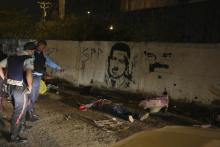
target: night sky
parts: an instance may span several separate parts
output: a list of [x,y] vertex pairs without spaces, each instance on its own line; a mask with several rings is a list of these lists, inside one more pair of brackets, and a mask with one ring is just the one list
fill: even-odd
[[[72,12],[79,13],[83,13],[89,10],[92,11],[99,13],[106,13],[119,11],[120,7],[119,2],[119,0],[77,0],[66,0],[66,11],[67,13]],[[28,10],[28,12],[33,12],[37,10],[35,9],[39,9],[38,4],[37,5],[38,0],[1,0],[0,10],[6,10],[10,9],[19,10]],[[50,0],[53,4],[53,8],[58,8],[58,0]]]
[[1,3],[0,8],[3,9],[12,9],[16,8],[18,9],[22,9],[30,7],[30,8],[36,5],[37,0],[1,0]]
[[37,3],[37,0],[1,0],[0,11],[9,12],[14,12],[18,13],[22,12],[24,14],[30,15],[35,18],[38,18],[40,15],[40,11],[39,7]]

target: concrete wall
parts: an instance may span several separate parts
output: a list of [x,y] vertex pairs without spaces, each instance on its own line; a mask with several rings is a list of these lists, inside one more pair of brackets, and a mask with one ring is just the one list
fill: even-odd
[[[85,85],[102,86],[114,89],[155,94],[159,96],[165,87],[173,99],[182,99],[189,102],[193,101],[205,103],[211,103],[215,100],[220,100],[220,69],[218,65],[220,62],[220,44],[180,44],[158,43],[154,42],[148,43],[134,43],[130,42],[125,44],[124,48],[128,45],[129,49],[121,51],[115,49],[112,56],[109,56],[113,46],[119,42],[85,42],[63,41],[49,41],[49,48],[53,48],[57,49],[50,55],[65,69],[65,73],[58,73],[57,75],[70,81],[76,85]],[[127,52],[130,51],[130,59]],[[115,47],[120,49],[120,45]]]
[[[220,44],[193,44],[163,43],[151,42],[147,43],[141,42],[124,42],[121,44],[118,42],[97,42],[93,41],[89,42],[65,41],[60,41],[50,40],[48,43],[48,54],[59,64],[65,69],[65,73],[53,72],[56,75],[69,81],[77,86],[82,85],[92,85],[98,87],[106,87],[110,89],[154,94],[159,96],[163,91],[166,88],[172,99],[181,99],[190,102],[195,101],[209,104],[220,100],[220,69],[218,64],[220,63]],[[20,40],[17,44],[24,44]],[[112,47],[116,49],[113,51]]]

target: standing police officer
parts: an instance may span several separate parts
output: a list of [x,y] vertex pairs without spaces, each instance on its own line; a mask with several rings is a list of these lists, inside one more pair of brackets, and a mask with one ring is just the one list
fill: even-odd
[[51,60],[45,53],[47,45],[47,42],[44,40],[38,40],[37,44],[37,48],[34,53],[34,63],[33,80],[33,90],[32,90],[30,95],[29,96],[30,104],[28,107],[28,113],[29,119],[27,120],[34,121],[39,120],[38,115],[37,116],[34,112],[34,105],[37,100],[37,99],[39,95],[39,91],[40,81],[42,78],[43,74],[44,74],[46,69],[46,65],[54,69],[61,71],[63,71],[63,69],[58,65]]
[[[4,93],[3,90],[3,86],[5,81],[0,77],[0,119],[1,119],[3,111],[3,109],[2,102],[4,97],[6,97],[5,91]],[[7,57],[7,55],[1,50],[3,50],[3,46],[4,45],[0,44],[0,61],[1,61]]]
[[27,100],[28,102],[27,94],[31,93],[32,87],[32,71],[34,67],[33,66],[33,60],[32,56],[36,47],[34,43],[33,42],[29,42],[24,45],[24,50],[20,52],[19,52],[15,55],[10,56],[0,62],[0,75],[2,79],[6,79],[5,78],[2,68],[7,68],[7,82],[9,90],[9,94],[11,95],[12,101],[14,107],[12,116],[11,127],[11,142],[20,143],[28,142],[27,141],[27,139],[19,136],[20,133],[22,128],[25,121],[25,116],[27,108]]

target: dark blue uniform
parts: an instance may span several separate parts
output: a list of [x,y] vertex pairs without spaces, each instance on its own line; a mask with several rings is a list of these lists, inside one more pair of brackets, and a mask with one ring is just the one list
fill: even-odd
[[[5,78],[2,68],[7,68],[7,78],[8,92],[9,96],[11,96],[13,106],[14,106],[11,123],[11,142],[19,143],[23,143],[27,142],[27,138],[23,138],[19,135],[23,127],[24,121],[25,123],[25,118],[27,106],[28,101],[27,94],[29,94],[32,86],[30,85],[32,81],[32,77],[30,77],[30,73],[33,69],[33,57],[32,59],[33,52],[36,48],[36,46],[33,42],[29,42],[24,45],[24,50],[21,51],[17,53],[17,55],[10,56],[0,62],[0,75],[2,79],[6,79]],[[28,75],[28,86],[27,83],[26,78]]]
[[12,56],[8,58],[7,65],[8,72],[7,77],[7,81],[9,88],[9,93],[11,96],[14,108],[14,110],[12,116],[12,125],[11,129],[12,137],[15,137],[19,135],[22,125],[25,121],[25,116],[27,108],[27,104],[28,100],[27,96],[25,92],[26,87],[25,84],[25,77],[24,79],[25,74],[23,66],[24,66],[24,61],[29,58],[31,58],[32,57],[25,55],[19,56],[15,55],[17,56]]
[[34,73],[36,72],[42,74],[42,75],[37,75],[33,74],[33,85],[32,90],[30,96],[29,94],[30,103],[28,107],[28,111],[30,119],[31,120],[33,120],[34,119],[33,114],[34,116],[33,111],[35,102],[36,102],[39,95],[39,88],[41,79],[44,72],[45,72],[46,58],[44,56],[43,52],[39,52],[35,51],[34,56]]
[[25,69],[33,69],[33,59],[24,52],[24,54],[22,55],[18,55],[10,56],[6,59],[0,62],[1,67],[6,67],[7,69],[7,78],[8,90],[9,96],[11,96],[14,109],[12,116],[11,125],[11,139],[14,140],[18,137],[22,127],[25,121],[25,116],[27,108],[27,103],[28,101],[26,89],[25,73]]

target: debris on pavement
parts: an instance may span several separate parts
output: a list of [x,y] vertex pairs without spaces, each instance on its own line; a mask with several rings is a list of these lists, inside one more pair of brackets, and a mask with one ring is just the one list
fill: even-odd
[[45,82],[42,80],[40,80],[39,93],[40,94],[42,95],[46,93],[48,89]]
[[116,121],[117,120],[114,116],[112,119],[112,120]]
[[193,125],[193,127],[208,128],[212,128],[212,125],[210,124],[204,124],[202,125]]
[[60,94],[59,90],[59,86],[54,85],[52,84],[48,84],[47,87],[48,92],[49,91],[54,91],[58,96]]
[[165,91],[162,96],[152,98],[143,100],[139,103],[139,107],[140,107],[146,110],[148,109],[150,112],[151,113],[156,113],[160,111],[161,109],[165,108],[166,110],[168,109],[169,101],[169,100],[166,90]]
[[67,121],[71,119],[71,114],[65,114],[64,119]]
[[99,127],[104,130],[108,132],[116,131],[116,130],[118,131],[123,130],[128,128],[130,127],[125,127],[124,123],[116,119],[115,119],[111,118],[113,119],[98,120],[94,120],[95,125],[98,127]]
[[48,90],[58,90],[60,88],[57,86],[52,84],[48,84],[47,87]]
[[59,87],[55,85],[51,84],[48,84],[46,85],[45,81],[42,80],[40,81],[39,94],[43,95],[48,91],[55,91],[56,94],[59,94],[59,90],[58,92]]

